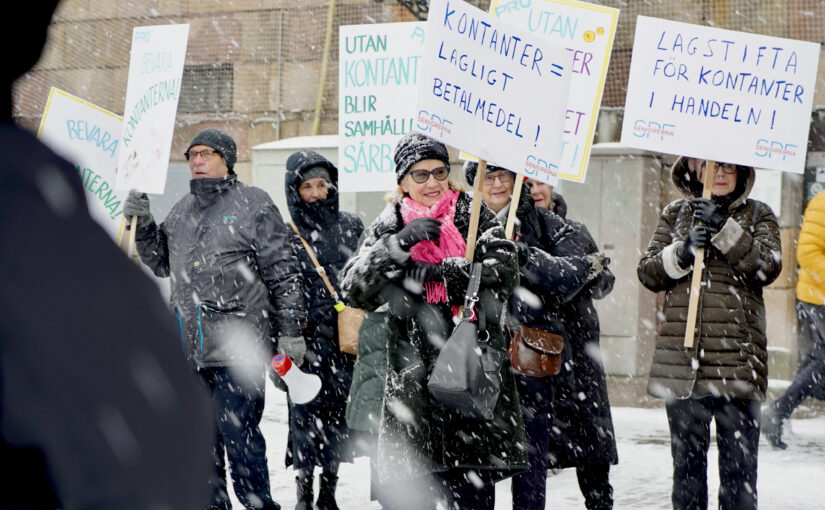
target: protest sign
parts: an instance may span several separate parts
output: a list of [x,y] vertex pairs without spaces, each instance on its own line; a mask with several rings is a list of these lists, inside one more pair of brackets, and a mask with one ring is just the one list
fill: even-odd
[[116,187],[120,190],[136,189],[148,193],[162,194],[164,190],[187,44],[189,24],[136,27],[133,32],[131,53]]
[[117,160],[123,118],[115,114],[57,88],[52,87],[38,131],[38,138],[65,158],[74,163],[84,188],[91,215],[109,234],[113,239],[118,240],[121,234],[122,212],[125,193],[116,191],[115,184]]
[[573,56],[568,51],[461,1],[453,0],[433,0],[430,4],[424,57],[418,91],[418,104],[414,130],[472,154],[486,161],[547,183],[555,185],[558,179],[562,141]]
[[639,16],[637,22],[621,139],[622,145],[710,160],[799,173],[803,173],[819,54],[819,44],[719,29]]
[[425,22],[340,26],[339,42],[339,147],[338,158],[340,191],[387,191],[396,188],[395,167],[393,156],[395,145],[400,138],[411,131],[415,113],[414,99],[419,76],[425,36]]
[[489,12],[498,18],[517,26],[566,49],[572,57],[571,84],[565,115],[565,124],[559,172],[562,179],[584,183],[592,145],[619,13],[619,9],[573,0],[491,0]]

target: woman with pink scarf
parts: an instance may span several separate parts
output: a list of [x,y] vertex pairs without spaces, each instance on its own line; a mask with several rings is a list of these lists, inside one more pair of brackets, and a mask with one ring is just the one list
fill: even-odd
[[[426,384],[439,350],[451,333],[468,285],[470,262],[464,257],[469,230],[471,198],[449,179],[449,155],[443,143],[413,132],[400,140],[394,156],[399,187],[380,216],[368,228],[358,253],[349,261],[342,273],[342,289],[349,302],[368,311],[389,310],[400,334],[387,338],[387,374],[376,461],[380,484],[392,487],[391,509],[431,509],[446,498],[450,509],[492,509],[494,504],[494,483],[527,469],[524,428],[514,379],[507,363],[501,364],[502,386],[493,421],[472,420],[438,406],[429,395]],[[474,259],[483,265],[477,313],[483,314],[492,345],[505,352],[506,345],[501,326],[502,307],[518,282],[518,261],[514,243],[504,239],[503,229],[489,209],[482,207]]]

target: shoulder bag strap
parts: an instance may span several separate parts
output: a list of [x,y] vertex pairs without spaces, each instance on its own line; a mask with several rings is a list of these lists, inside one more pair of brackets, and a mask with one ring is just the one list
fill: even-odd
[[338,307],[341,302],[339,297],[328,277],[324,268],[320,264],[315,255],[312,249],[301,235],[294,222],[290,222],[291,227],[302,243],[307,253],[315,267],[317,273],[319,274],[328,290],[331,295],[336,302],[335,309],[339,312]]

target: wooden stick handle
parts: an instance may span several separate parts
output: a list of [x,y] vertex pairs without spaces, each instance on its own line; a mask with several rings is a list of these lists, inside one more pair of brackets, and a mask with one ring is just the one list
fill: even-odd
[[[704,256],[705,252],[705,248],[701,248],[696,251],[693,267],[693,273],[690,291],[689,303],[684,342],[684,347],[693,349],[694,343],[696,322],[698,313],[698,302],[701,289]],[[710,199],[715,171],[716,162],[708,160],[706,163],[705,176],[702,198]]]
[[472,262],[474,258],[474,254],[478,231],[478,227],[480,216],[480,211],[483,199],[482,194],[482,184],[485,177],[487,164],[486,160],[479,160],[478,168],[474,184],[473,197],[471,208],[471,215],[465,257]]
[[507,218],[505,229],[505,236],[508,240],[513,238],[513,234],[516,216],[516,212],[519,204],[524,179],[521,175],[517,174],[515,176],[515,182]]
[[136,253],[136,244],[135,239],[136,233],[138,216],[132,216],[131,220],[129,233],[128,240],[128,247],[127,254],[129,258],[135,258],[137,254]]

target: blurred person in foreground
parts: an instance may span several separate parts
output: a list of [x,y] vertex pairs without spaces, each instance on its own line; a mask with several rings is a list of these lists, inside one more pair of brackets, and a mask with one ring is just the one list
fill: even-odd
[[[555,214],[537,206],[530,194],[531,184],[527,182],[516,205],[516,215],[513,233],[519,253],[520,271],[520,286],[511,294],[508,304],[507,324],[511,332],[522,326],[562,336],[565,346],[565,366],[570,364],[570,336],[561,318],[561,306],[590,286],[612,278],[607,269],[607,261],[603,253],[585,254],[577,245],[574,230]],[[515,375],[527,437],[527,447],[530,469],[513,477],[511,489],[514,510],[541,510],[545,508],[547,472],[548,466],[555,457],[554,450],[563,446],[554,444],[557,439],[550,422],[561,378],[567,374],[539,377],[520,374],[516,371]],[[512,204],[512,196],[516,180],[524,178],[502,167],[488,165],[485,176],[477,177],[477,163],[468,161],[464,167],[465,179],[472,185],[476,178],[483,178],[483,190],[484,202],[496,215],[500,223],[505,224]]]
[[[720,483],[718,502],[720,509],[757,509],[757,462],[760,420],[760,401],[764,400],[767,387],[767,346],[763,289],[778,277],[782,267],[779,228],[773,212],[767,204],[747,198],[756,176],[753,167],[717,162],[713,175],[706,175],[707,161],[680,156],[671,169],[673,182],[685,197],[666,206],[637,271],[640,282],[654,292],[666,292],[648,386],[650,395],[664,399],[670,428],[673,471],[672,505],[676,509],[706,509],[708,504],[707,463],[711,423],[715,419]],[[693,347],[684,347],[684,341],[695,251],[705,247],[704,263]],[[712,178],[712,199],[701,198],[704,180]]]
[[0,261],[7,272],[0,287],[0,301],[4,311],[0,324],[0,455],[5,469],[0,481],[0,509],[83,509],[202,509],[209,499],[208,476],[212,466],[208,449],[214,436],[207,395],[187,366],[176,339],[176,328],[156,286],[120,251],[100,226],[91,218],[77,170],[12,122],[10,95],[12,83],[35,63],[45,43],[48,26],[57,1],[11,3],[6,12],[14,17],[18,29],[3,31],[5,47],[13,47],[2,69],[4,103],[0,128],[0,173],[0,206],[4,219],[0,234]]
[[[613,508],[613,489],[609,481],[610,466],[619,463],[600,345],[600,322],[592,300],[605,298],[612,290],[615,277],[606,266],[604,271],[580,292],[561,305],[561,318],[566,330],[571,359],[565,361],[558,379],[559,383],[550,413],[550,441],[548,467],[552,469],[575,468],[579,486],[588,510],[602,510]],[[573,232],[568,236],[575,247],[573,252],[583,256],[599,252],[597,244],[584,224],[567,218],[567,206],[563,197],[547,184],[530,179],[529,193],[536,206],[549,210],[564,219]]]
[[339,210],[338,169],[333,163],[315,151],[300,151],[292,154],[286,161],[285,191],[291,218],[301,237],[292,232],[291,240],[300,266],[303,290],[308,313],[304,335],[307,340],[307,349],[301,370],[319,376],[323,383],[320,394],[312,401],[303,405],[296,405],[289,399],[289,437],[285,461],[297,471],[296,479],[298,500],[295,510],[313,510],[313,472],[316,465],[321,468],[318,498],[314,503],[317,510],[339,510],[335,498],[340,462],[352,462],[353,456],[345,415],[355,356],[340,351],[338,337],[338,313],[335,308],[336,302],[326,286],[301,239],[306,242],[334,289],[340,294],[338,274],[357,247],[364,228],[360,219],[353,214]]
[[809,350],[800,364],[791,384],[780,397],[762,410],[762,432],[774,448],[787,449],[787,445],[782,439],[782,423],[789,418],[796,407],[809,397],[825,401],[825,190],[812,198],[806,208],[797,244],[797,260],[800,267],[796,289],[797,309],[800,318],[807,323],[811,340]]
[[271,510],[281,508],[271,497],[265,440],[259,427],[264,408],[266,373],[274,349],[278,349],[298,364],[302,364],[306,347],[301,328],[306,316],[297,260],[289,239],[289,231],[268,194],[263,190],[240,183],[233,169],[237,153],[236,144],[228,133],[209,127],[196,135],[185,153],[191,173],[190,192],[177,202],[160,226],[153,220],[147,195],[131,191],[124,206],[124,216],[137,216],[136,243],[141,260],[158,276],[171,278],[170,301],[178,320],[183,348],[198,374],[211,393],[218,432],[215,439],[215,473],[212,480],[214,493],[211,509],[230,509],[231,504],[226,490],[224,456],[228,459],[235,494],[245,508]]

